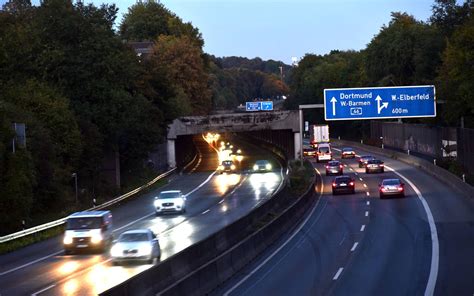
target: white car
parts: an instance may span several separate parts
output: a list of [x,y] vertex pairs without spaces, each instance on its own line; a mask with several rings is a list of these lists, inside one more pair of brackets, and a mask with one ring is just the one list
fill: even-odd
[[330,144],[324,143],[318,145],[317,152],[316,156],[317,162],[324,161],[330,161],[332,158],[332,153],[331,149]]
[[170,190],[168,191],[162,191],[159,195],[155,197],[154,204],[156,215],[163,213],[170,212],[175,212],[184,213],[186,210],[186,198],[180,190]]
[[158,239],[152,231],[148,229],[140,229],[138,230],[130,230],[123,233],[119,236],[118,240],[115,240],[110,252],[113,264],[118,264],[125,261],[145,261],[151,265],[156,257],[158,259],[162,256]]
[[272,167],[271,163],[267,160],[257,160],[253,167],[253,171],[256,172],[268,172],[272,171]]

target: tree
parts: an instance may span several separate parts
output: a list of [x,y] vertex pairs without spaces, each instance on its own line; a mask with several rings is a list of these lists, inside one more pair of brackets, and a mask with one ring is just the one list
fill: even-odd
[[435,25],[443,34],[446,38],[447,37],[451,36],[454,31],[465,23],[473,14],[474,4],[472,0],[467,0],[461,5],[457,5],[455,0],[435,0],[435,4],[432,6],[432,10],[433,14],[430,18],[431,23]]
[[202,50],[188,36],[178,37],[167,35],[161,35],[157,39],[153,48],[153,52],[149,60],[145,63],[146,70],[142,79],[143,91],[146,95],[163,113],[167,122],[169,122],[177,117],[191,114],[198,115],[207,114],[211,108],[210,93],[208,86],[208,77],[202,56]]
[[120,26],[120,33],[123,38],[128,41],[134,41],[155,40],[161,35],[172,35],[178,37],[182,37],[187,36],[201,48],[205,44],[198,29],[194,27],[189,23],[185,23],[178,17],[170,11],[162,4],[153,0],[150,1],[138,2],[129,8],[128,12],[124,15],[123,20]]
[[370,83],[374,85],[387,86],[395,86],[419,84],[429,84],[433,83],[436,73],[436,69],[441,63],[441,59],[440,54],[444,46],[443,39],[435,28],[414,19],[414,17],[404,13],[392,13],[392,19],[387,27],[383,27],[378,35],[374,37],[365,50],[367,55],[366,64],[366,72]]
[[474,127],[474,102],[473,98],[474,90],[474,18],[471,19],[455,31],[449,41],[446,49],[443,55],[443,61],[437,81],[439,86],[439,96],[446,100],[446,113],[444,115],[451,124],[457,125],[459,118],[465,117],[467,126]]

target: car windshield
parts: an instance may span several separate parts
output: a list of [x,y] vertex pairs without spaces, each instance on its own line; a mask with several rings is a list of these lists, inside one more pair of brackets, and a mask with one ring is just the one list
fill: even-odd
[[119,241],[122,242],[132,242],[147,241],[149,240],[148,237],[147,233],[124,233],[119,237]]
[[337,183],[348,183],[352,180],[351,179],[350,177],[338,177],[340,178],[336,178],[335,181]]
[[180,196],[179,192],[161,192],[158,197],[158,199],[167,199],[176,198]]
[[351,152],[354,150],[351,148],[343,148],[342,151],[345,152]]
[[375,158],[372,156],[362,156],[361,159],[365,161],[367,161]]
[[259,160],[255,162],[257,163],[255,164],[260,165],[266,165],[268,162],[265,160]]
[[398,185],[402,184],[400,182],[400,180],[396,179],[390,179],[388,180],[384,180],[382,184],[385,185]]
[[380,160],[370,160],[369,159],[368,164],[381,164],[384,163]]
[[329,164],[327,165],[332,166],[338,166],[341,164],[337,161],[331,161],[327,163]]
[[328,153],[329,151],[329,147],[319,147],[319,152]]
[[91,229],[97,229],[101,228],[102,222],[102,218],[100,217],[84,217],[80,218],[70,218],[67,220],[67,224],[66,229],[70,230]]
[[226,166],[229,166],[233,164],[233,162],[231,161],[223,161],[222,164]]

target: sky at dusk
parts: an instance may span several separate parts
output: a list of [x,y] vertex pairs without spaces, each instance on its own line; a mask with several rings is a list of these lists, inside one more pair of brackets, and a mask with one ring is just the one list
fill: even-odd
[[[190,22],[201,30],[205,43],[204,52],[218,56],[241,56],[250,58],[259,57],[265,60],[270,59],[280,60],[290,65],[292,57],[303,57],[306,53],[325,54],[334,49],[343,50],[359,50],[364,48],[379,31],[384,24],[388,24],[391,18],[391,12],[407,12],[419,20],[427,21],[431,14],[431,10],[434,0],[160,0],[165,6],[185,21]],[[119,0],[111,1],[97,0],[89,1],[85,0],[86,3],[92,2],[96,5],[103,3],[115,3],[119,8],[119,22],[130,6],[137,2],[132,0]],[[36,6],[40,0],[31,0]],[[0,0],[1,4],[7,0]]]

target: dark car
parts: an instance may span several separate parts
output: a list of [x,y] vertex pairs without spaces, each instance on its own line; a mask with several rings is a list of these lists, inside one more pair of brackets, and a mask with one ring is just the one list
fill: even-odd
[[304,148],[303,151],[303,155],[306,156],[310,156],[315,157],[316,155],[316,150],[312,147],[307,147],[309,148]]
[[355,192],[355,182],[353,178],[349,176],[345,175],[343,176],[336,177],[332,183],[332,191],[333,195],[335,195],[339,193],[350,193],[354,194]]
[[368,155],[364,155],[359,158],[359,164],[358,162],[359,168],[365,167],[368,161],[370,160],[374,160],[375,158],[375,157]]
[[341,157],[342,159],[347,158],[355,158],[356,155],[354,150],[353,149],[349,147],[344,147],[346,148],[342,148]]
[[326,175],[334,175],[332,174],[342,175],[343,173],[343,166],[341,162],[337,161],[329,161],[326,166]]
[[386,197],[387,196],[393,195],[403,197],[405,196],[405,190],[404,186],[405,184],[398,179],[384,179],[380,185],[379,186],[379,190],[380,198],[382,199]]
[[222,162],[218,169],[221,174],[225,172],[235,172],[236,168],[236,167],[233,161],[231,160],[224,160],[226,161],[222,161]]
[[366,173],[377,172],[383,173],[384,171],[384,162],[380,160],[376,159],[372,160],[369,160],[366,165]]

